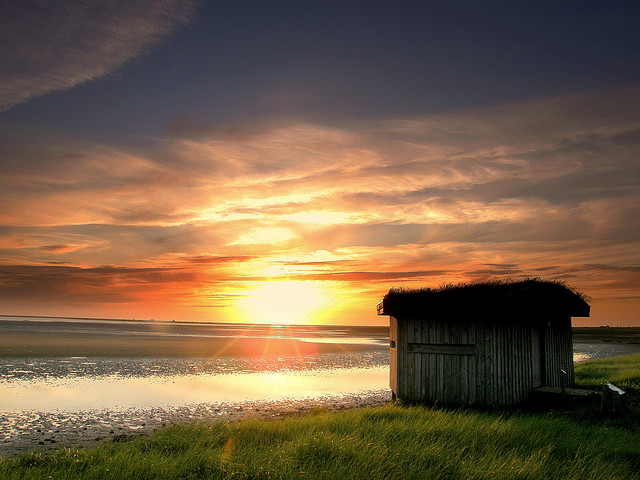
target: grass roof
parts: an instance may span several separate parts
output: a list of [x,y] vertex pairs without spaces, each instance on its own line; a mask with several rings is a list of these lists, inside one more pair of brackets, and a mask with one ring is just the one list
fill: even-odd
[[520,308],[555,309],[568,312],[573,316],[589,316],[588,296],[559,281],[552,281],[535,278],[523,280],[513,280],[450,284],[446,284],[436,288],[407,289],[394,287],[383,297],[381,314],[391,314],[402,311],[445,309],[464,310],[490,309],[495,310],[507,308],[516,309]]

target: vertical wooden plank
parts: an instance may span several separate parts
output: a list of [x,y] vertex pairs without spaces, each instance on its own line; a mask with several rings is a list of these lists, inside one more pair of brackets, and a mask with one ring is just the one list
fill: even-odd
[[498,405],[502,405],[502,353],[504,340],[501,325],[495,323],[494,327],[495,335],[495,340],[494,344],[495,352],[496,376],[495,386],[496,390],[495,401]]
[[568,356],[567,360],[569,364],[569,371],[568,369],[569,377],[569,385],[574,385],[575,383],[574,367],[573,354],[573,346],[572,325],[572,321],[571,316],[567,315],[565,326],[566,333],[567,337],[567,348]]
[[530,346],[531,366],[530,375],[531,389],[540,386],[539,377],[539,363],[538,356],[536,355],[538,340],[536,333],[536,329],[535,324],[532,323],[530,326],[530,339],[531,337]]
[[527,364],[528,372],[528,389],[527,396],[531,390],[536,387],[535,375],[536,367],[535,356],[535,352],[536,344],[534,336],[534,329],[533,324],[529,324],[528,329],[528,360]]
[[547,358],[549,367],[548,372],[549,385],[554,386],[558,385],[556,372],[557,370],[557,357],[555,353],[557,349],[554,341],[556,336],[554,330],[554,325],[551,320],[551,325],[547,328],[548,335],[547,337],[548,341]]
[[[436,389],[436,400],[442,403],[442,392],[444,389],[444,355],[440,354],[436,354],[436,361],[438,364],[438,385]],[[441,318],[438,318],[438,322],[436,323],[437,329],[437,334],[436,332],[438,338],[436,343],[441,343],[444,339],[444,326]]]
[[535,368],[535,358],[534,351],[535,345],[535,340],[533,336],[533,326],[531,322],[527,326],[527,330],[526,345],[527,351],[526,364],[525,366],[527,374],[527,390],[526,394],[528,398],[530,392],[535,386],[534,376]]
[[[445,367],[443,379],[444,383],[443,392],[444,401],[449,404],[454,403],[455,387],[455,366],[457,359],[457,355],[445,355]],[[443,343],[448,344],[453,343],[451,339],[451,330],[452,324],[450,319],[445,322],[443,331],[444,331]]]
[[503,365],[503,375],[502,382],[503,390],[502,405],[509,403],[512,395],[510,372],[512,367],[512,338],[510,324],[507,322],[503,321],[504,342],[503,347],[503,356],[504,360]]
[[390,339],[391,345],[395,344],[395,348],[390,346],[390,387],[393,393],[397,395],[398,391],[397,385],[398,365],[398,350],[397,346],[398,342],[397,327],[397,320],[394,316],[390,316]]
[[511,373],[513,366],[512,354],[513,350],[511,326],[508,321],[503,321],[504,340],[503,351],[503,356],[504,360],[503,367],[503,380],[502,378],[503,392],[502,405],[509,403],[513,394]]
[[530,367],[529,354],[529,339],[529,335],[528,324],[523,324],[521,330],[521,349],[522,347],[521,356],[522,382],[522,400],[524,400],[528,397],[528,393],[530,389],[529,385],[528,376],[529,371]]
[[520,362],[520,376],[521,380],[520,389],[520,401],[526,399],[529,388],[529,383],[527,380],[527,374],[529,370],[528,363],[525,363],[529,356],[529,350],[527,347],[527,339],[529,331],[527,329],[527,323],[520,325],[520,350],[519,354]]
[[397,341],[397,389],[398,387],[397,397],[401,399],[406,399],[406,375],[407,367],[406,360],[404,357],[406,351],[407,339],[405,330],[406,326],[406,321],[401,320],[400,318],[396,318],[397,322],[397,332],[398,336]]
[[[434,353],[429,355],[429,363],[428,368],[431,381],[428,387],[429,395],[430,403],[441,402],[439,385],[441,380],[439,368],[441,367],[441,359],[442,355]],[[433,324],[428,330],[429,340],[430,343],[438,344],[441,338],[439,333],[442,327],[442,316],[439,314],[436,321]]]
[[485,326],[485,337],[487,353],[487,360],[484,366],[486,373],[487,399],[487,405],[494,405],[496,402],[496,374],[495,351],[495,336],[496,334],[495,325],[493,322],[490,324]]
[[487,348],[484,333],[486,325],[476,324],[475,332],[476,338],[476,342],[481,348],[482,355],[477,359],[476,366],[476,376],[475,380],[476,384],[476,401],[480,404],[486,405],[488,403],[486,387],[487,378],[485,374],[484,366],[487,361]]
[[489,326],[486,324],[480,324],[477,326],[481,329],[476,334],[482,339],[483,347],[483,357],[481,358],[481,362],[478,366],[478,370],[482,376],[481,381],[482,393],[483,397],[482,404],[489,405],[491,401],[491,396],[489,390],[490,377],[488,376],[489,372],[487,366],[490,362],[490,345],[487,340],[487,331]]
[[402,355],[399,356],[403,363],[403,367],[399,376],[399,380],[402,380],[402,386],[399,385],[399,390],[402,391],[402,399],[411,400],[410,395],[410,391],[409,376],[412,371],[407,352],[407,346],[410,340],[409,329],[411,325],[410,321],[405,318],[401,323],[399,319],[399,333],[402,332],[402,339],[400,339],[402,348]]
[[[451,391],[450,395],[452,403],[461,404],[461,395],[460,382],[462,365],[461,363],[463,355],[449,355],[453,358],[450,367],[451,369],[449,377],[451,381]],[[454,321],[449,323],[449,342],[452,344],[459,344],[459,338],[458,319],[454,319]]]
[[490,337],[489,332],[492,326],[491,324],[481,324],[482,329],[481,333],[485,347],[484,349],[485,355],[483,364],[479,366],[483,373],[484,377],[484,392],[485,398],[484,405],[491,405],[493,402],[492,373],[491,365],[493,361],[492,354],[492,344],[489,337]]
[[468,403],[474,406],[477,402],[477,388],[478,382],[477,373],[477,363],[481,353],[481,349],[476,337],[476,324],[472,322],[469,322],[468,336],[469,343],[477,346],[477,356],[471,356],[468,360],[469,363],[468,368],[467,386],[468,394]]
[[[443,385],[441,391],[441,399],[443,403],[450,404],[453,384],[452,373],[452,364],[455,360],[455,355],[442,355],[443,365],[443,372],[442,379]],[[450,319],[443,319],[442,326],[442,339],[441,344],[450,344],[450,326],[451,324]]]
[[521,376],[520,362],[519,362],[521,354],[520,347],[521,334],[519,329],[511,322],[510,327],[512,340],[511,357],[512,366],[511,367],[513,378],[509,380],[511,393],[509,401],[513,403],[519,400],[522,383]]
[[[407,373],[407,395],[410,401],[416,401],[415,388],[416,367],[415,364],[415,355],[407,352],[406,357],[408,366]],[[415,333],[417,319],[412,316],[409,322],[407,322],[407,332],[408,336],[407,341],[409,343],[415,343],[416,331]]]
[[525,373],[523,361],[523,356],[525,355],[525,351],[523,347],[525,331],[525,324],[516,324],[514,323],[512,327],[514,329],[514,333],[516,337],[516,342],[517,348],[515,352],[515,360],[517,371],[517,385],[515,402],[518,402],[524,400],[525,380]]
[[[464,405],[469,405],[468,377],[469,375],[468,369],[469,365],[469,356],[465,355],[460,359],[460,375],[459,379],[460,397],[460,402]],[[468,335],[469,325],[467,321],[458,322],[458,342],[461,344],[470,344]]]
[[537,330],[535,324],[532,323],[530,326],[530,346],[531,366],[530,375],[531,389],[540,386],[539,375],[539,369],[540,369],[538,356],[536,352],[538,351],[538,339],[536,333]]
[[513,403],[518,393],[518,382],[517,355],[517,338],[513,323],[507,323],[509,342],[509,360],[507,365],[505,383],[507,391],[507,395],[506,397],[507,403]]
[[[418,364],[417,367],[419,368],[418,393],[421,401],[426,401],[426,394],[428,378],[428,362],[427,355],[423,354],[416,354]],[[424,331],[428,329],[428,321],[422,321],[419,326],[419,338],[415,339],[420,343],[427,343],[426,340],[427,336]]]
[[498,337],[499,341],[497,345],[497,356],[499,364],[499,371],[497,387],[498,389],[498,404],[501,405],[503,404],[504,390],[503,391],[504,381],[504,355],[505,333],[502,324],[497,325],[498,331]]
[[507,379],[506,380],[509,392],[508,399],[508,403],[513,403],[519,394],[519,375],[520,373],[518,367],[518,333],[512,323],[508,323],[510,343],[509,352],[509,362]]
[[[423,357],[423,375],[425,376],[424,381],[424,397],[427,402],[431,402],[431,392],[433,380],[433,374],[431,366],[432,360],[432,354],[424,354]],[[430,337],[430,333],[433,328],[433,321],[429,321],[424,325],[423,334],[423,342],[431,343]]]
[[509,403],[512,394],[511,385],[510,373],[512,366],[512,340],[510,324],[503,321],[504,342],[503,347],[503,356],[504,360],[503,365],[503,377],[502,381],[503,389],[502,405]]

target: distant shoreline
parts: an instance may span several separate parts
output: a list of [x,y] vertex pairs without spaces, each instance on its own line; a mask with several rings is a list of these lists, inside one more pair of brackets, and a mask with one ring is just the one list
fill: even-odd
[[574,327],[572,330],[574,343],[617,342],[617,343],[640,344],[640,327]]
[[[266,323],[226,322],[183,320],[167,320],[124,318],[90,317],[58,316],[38,315],[24,315],[0,314],[0,320],[13,318],[30,319],[95,321],[149,323],[186,324],[224,326],[239,326],[268,327],[273,326],[280,327],[307,328],[311,327],[323,329],[324,328],[362,328],[383,329],[389,327],[385,325],[336,324],[288,324]],[[617,326],[581,327],[574,326],[572,329],[574,336],[578,335],[580,336],[587,335],[597,337],[605,338],[613,336],[640,336],[640,326],[624,327]]]
[[161,324],[202,325],[225,326],[231,327],[235,326],[242,327],[279,327],[327,329],[340,328],[386,329],[389,325],[369,325],[347,324],[293,324],[271,323],[254,323],[232,322],[199,321],[189,320],[167,320],[145,319],[110,318],[94,317],[49,316],[41,315],[18,315],[0,314],[0,322],[4,319],[17,318],[28,320],[33,319],[58,320],[62,321],[67,320],[107,322],[148,323]]

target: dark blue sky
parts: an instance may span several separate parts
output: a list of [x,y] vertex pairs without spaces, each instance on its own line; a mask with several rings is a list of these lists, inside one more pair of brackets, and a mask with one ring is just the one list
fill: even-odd
[[332,121],[362,117],[390,117],[465,109],[510,101],[637,84],[640,79],[640,4],[636,2],[380,2],[374,1],[324,2],[270,2],[238,1],[203,3],[187,25],[146,53],[104,76],[67,90],[30,100],[2,114],[1,120],[5,125],[52,126],[66,130],[103,135],[160,135],[169,124],[221,124],[255,118],[286,115]]

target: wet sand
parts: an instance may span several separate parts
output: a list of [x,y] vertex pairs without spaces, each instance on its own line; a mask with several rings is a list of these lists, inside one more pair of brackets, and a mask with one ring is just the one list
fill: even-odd
[[33,332],[4,332],[0,337],[0,351],[4,357],[63,357],[86,356],[149,357],[199,357],[210,358],[222,356],[250,356],[313,355],[321,353],[362,351],[371,349],[371,345],[359,344],[317,342],[286,338],[250,338],[183,336],[161,335],[156,336],[131,333],[104,334]]
[[635,344],[640,344],[640,328],[634,327],[574,327],[572,330],[574,343],[595,343],[599,342],[612,343]]
[[62,412],[46,413],[33,411],[13,414],[3,414],[0,421],[0,457],[5,458],[33,451],[43,451],[62,448],[70,448],[95,445],[101,442],[120,441],[132,436],[149,434],[156,429],[171,424],[205,421],[235,421],[245,418],[274,419],[302,414],[318,409],[334,411],[363,407],[384,405],[391,401],[391,392],[387,389],[356,394],[317,397],[308,399],[191,405],[171,410],[161,408],[120,411],[97,411],[68,413]]
[[[66,321],[50,320],[40,321],[0,319],[0,356],[16,370],[16,362],[30,362],[29,373],[8,372],[5,381],[10,382],[21,379],[73,378],[81,374],[62,371],[72,361],[71,357],[104,358],[109,366],[114,363],[117,372],[102,372],[102,362],[95,362],[95,367],[85,367],[82,374],[92,377],[106,374],[124,376],[123,361],[130,357],[136,365],[146,359],[165,359],[172,365],[186,363],[186,373],[192,373],[192,364],[199,364],[198,371],[217,373],[216,367],[241,372],[258,370],[271,371],[322,368],[324,363],[344,353],[356,353],[344,357],[359,362],[373,352],[378,356],[388,350],[388,328],[372,327],[368,329],[342,328],[189,325],[172,324],[168,322]],[[198,421],[234,421],[244,417],[276,418],[303,413],[318,408],[334,411],[365,406],[385,404],[391,400],[391,392],[387,388],[380,390],[367,390],[352,394],[337,393],[312,397],[289,397],[249,401],[215,401],[159,407],[150,405],[111,409],[58,411],[51,407],[46,410],[7,411],[0,414],[0,457],[12,456],[27,452],[90,445],[106,441],[117,441],[133,435],[147,434],[165,425]],[[152,361],[154,368],[165,363]],[[51,370],[51,362],[61,368]],[[184,373],[171,370],[168,375]],[[136,369],[131,375],[143,375]],[[33,363],[45,366],[36,368]]]
[[[278,418],[305,413],[318,408],[330,411],[385,404],[391,401],[391,392],[387,389],[293,400],[213,403],[188,405],[172,408],[134,408],[119,411],[107,410],[68,412],[11,412],[0,414],[0,457],[14,456],[25,452],[93,445],[100,442],[117,441],[136,435],[143,435],[165,425],[203,421],[234,421],[245,417],[265,418]],[[327,343],[315,338],[311,330],[308,339],[266,338],[257,332],[240,338],[207,335],[204,330],[194,335],[185,335],[175,331],[167,330],[152,334],[142,331],[139,325],[124,326],[120,323],[110,331],[101,326],[99,333],[85,330],[61,333],[43,330],[12,332],[7,326],[0,337],[0,353],[5,357],[194,357],[210,358],[225,357],[244,357],[313,356],[321,353],[362,351],[385,348],[381,341],[380,345],[349,343]],[[640,344],[640,328],[574,328],[574,342]]]

